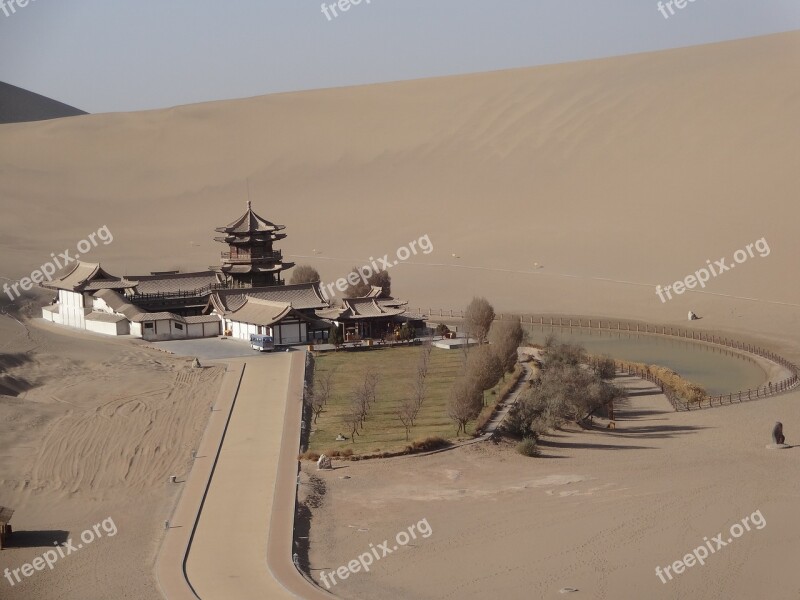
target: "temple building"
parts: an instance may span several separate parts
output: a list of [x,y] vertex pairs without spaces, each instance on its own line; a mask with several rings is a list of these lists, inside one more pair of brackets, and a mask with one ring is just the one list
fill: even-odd
[[331,306],[324,298],[318,282],[290,285],[275,286],[262,288],[221,290],[212,294],[204,313],[218,315],[223,322],[223,328],[227,335],[237,339],[248,340],[251,334],[271,335],[277,345],[304,343],[327,340],[331,323],[316,316],[316,311],[327,309]]
[[285,233],[280,233],[286,226],[272,223],[256,214],[248,200],[247,211],[240,218],[226,226],[214,230],[225,235],[214,239],[228,246],[228,250],[221,253],[221,266],[211,268],[220,274],[226,287],[239,288],[249,288],[282,285],[281,272],[294,266],[294,263],[283,262],[281,251],[273,248],[273,243],[286,237]]
[[52,303],[41,310],[43,318],[54,323],[109,335],[128,335],[149,341],[224,336],[247,341],[251,334],[272,335],[277,346],[327,341],[332,324],[342,324],[349,339],[384,338],[405,324],[417,330],[425,326],[423,321],[406,317],[405,302],[384,296],[380,287],[373,287],[366,297],[344,299],[342,307],[334,308],[325,297],[319,282],[285,285],[281,273],[295,265],[283,260],[281,251],[274,247],[274,243],[285,238],[284,225],[276,225],[255,214],[248,200],[246,213],[235,221],[215,230],[225,235],[214,238],[228,246],[222,254],[221,264],[206,271],[183,273],[172,271],[117,278],[97,264],[78,261],[41,286],[59,292]]
[[377,339],[385,339],[391,334],[396,334],[400,328],[405,324],[413,330],[418,330],[424,328],[424,320],[420,317],[413,318],[406,315],[406,301],[386,297],[380,287],[373,286],[367,296],[356,298],[346,298],[342,300],[342,306],[338,308],[334,307],[318,310],[316,314],[320,318],[342,326],[346,340]]

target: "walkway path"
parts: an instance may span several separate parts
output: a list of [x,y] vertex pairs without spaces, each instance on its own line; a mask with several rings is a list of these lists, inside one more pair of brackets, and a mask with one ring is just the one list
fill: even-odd
[[292,542],[305,352],[289,352],[230,362],[216,410],[212,415],[192,472],[173,518],[159,557],[156,575],[167,600],[239,600],[305,598],[331,599],[329,595],[304,579],[292,563]]
[[523,373],[507,397],[500,408],[486,426],[482,438],[487,438],[491,436],[502,423],[526,386],[532,375],[533,371],[528,362],[522,363]]

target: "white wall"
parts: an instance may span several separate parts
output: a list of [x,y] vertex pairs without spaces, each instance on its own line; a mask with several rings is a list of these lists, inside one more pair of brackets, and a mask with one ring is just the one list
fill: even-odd
[[220,335],[220,322],[210,322],[206,323],[196,323],[187,325],[187,336],[191,338],[214,337]]
[[109,335],[127,335],[129,331],[128,321],[124,320],[114,323],[86,320],[86,330]]
[[274,336],[276,345],[297,344],[305,343],[307,338],[307,327],[305,322],[292,322],[288,323],[282,323],[276,326]]
[[[149,341],[154,341],[176,339],[181,339],[186,337],[186,325],[180,324],[185,328],[181,330],[175,327],[176,322],[170,319],[161,320],[142,323],[142,338]],[[152,323],[154,328],[145,328],[146,323]]]
[[65,290],[59,290],[60,318],[59,323],[83,330],[86,328],[84,314],[84,298],[83,294]]
[[[296,321],[294,322],[282,323],[272,327],[262,326],[262,335],[273,335],[276,345],[299,344],[305,343],[307,338],[307,323]],[[249,341],[251,335],[258,334],[258,326],[253,324],[244,323],[230,320],[226,320],[224,324],[224,329],[230,329],[232,333],[231,338],[238,339]]]

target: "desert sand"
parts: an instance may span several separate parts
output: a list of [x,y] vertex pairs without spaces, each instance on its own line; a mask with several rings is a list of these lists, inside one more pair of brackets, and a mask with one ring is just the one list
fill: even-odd
[[[115,240],[85,256],[119,275],[175,268],[200,270],[219,261],[212,230],[241,215],[249,194],[257,213],[287,227],[283,253],[316,266],[328,282],[427,233],[435,250],[392,268],[393,292],[417,305],[460,309],[476,294],[485,295],[501,310],[585,314],[684,324],[689,308],[703,316],[701,327],[756,341],[800,362],[800,286],[796,277],[796,199],[800,32],[706,46],[533,69],[264,97],[139,113],[81,116],[47,122],[0,126],[0,276],[16,280],[105,224]],[[425,517],[434,534],[377,566],[369,576],[350,578],[335,590],[344,597],[560,597],[559,588],[576,587],[575,598],[640,598],[795,598],[800,578],[790,565],[798,541],[796,451],[765,452],[772,422],[783,420],[790,444],[800,427],[799,393],[733,407],[675,415],[656,395],[635,398],[627,423],[615,432],[560,432],[542,460],[523,459],[509,448],[477,445],[431,457],[354,465],[334,473],[312,522],[312,567],[335,567]],[[177,489],[165,483],[169,474],[184,470],[207,419],[222,371],[189,372],[186,361],[121,342],[15,322],[4,315],[0,320],[0,355],[19,397],[0,396],[4,430],[0,445],[0,504],[16,507],[16,528],[78,532],[111,515],[120,529],[115,542],[103,538],[51,571],[32,577],[25,592],[2,586],[3,598],[159,598],[152,566]],[[662,304],[653,286],[666,285],[764,236],[772,251],[712,280],[704,294],[691,292]],[[769,523],[665,585],[653,573],[757,509]],[[0,552],[0,568],[19,565],[41,550],[28,548]]]

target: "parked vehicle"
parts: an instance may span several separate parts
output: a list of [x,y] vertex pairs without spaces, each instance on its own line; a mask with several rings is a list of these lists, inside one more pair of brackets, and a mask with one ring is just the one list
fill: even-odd
[[270,352],[275,349],[274,340],[272,336],[252,334],[250,337],[250,343],[252,348],[260,352],[264,352],[266,351]]

